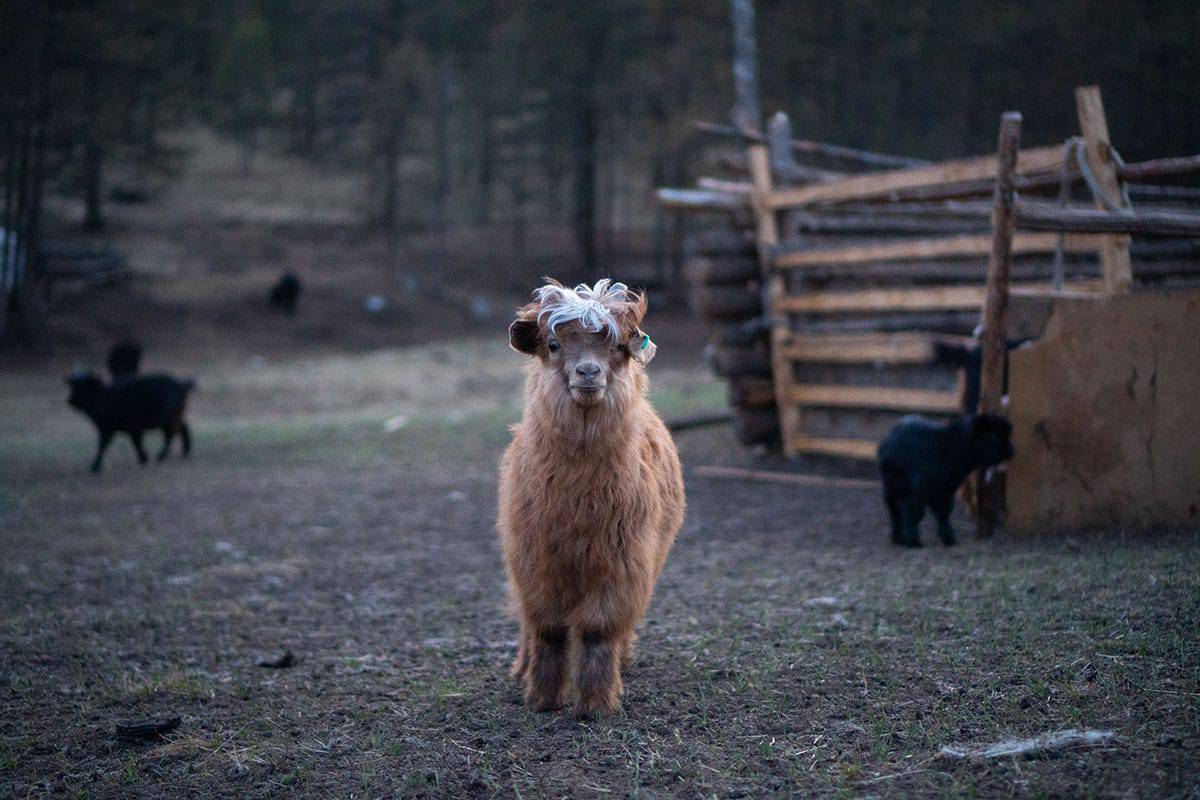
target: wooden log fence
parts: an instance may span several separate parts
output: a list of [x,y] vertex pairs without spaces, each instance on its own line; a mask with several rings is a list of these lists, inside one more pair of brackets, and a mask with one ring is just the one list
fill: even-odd
[[[822,369],[865,369],[886,377],[889,370],[938,369],[938,347],[948,343],[962,351],[976,345],[967,335],[989,312],[989,287],[994,283],[996,194],[1005,151],[935,164],[800,139],[793,135],[786,117],[777,114],[766,129],[745,122],[758,97],[743,86],[739,91],[738,126],[695,123],[696,130],[746,143],[745,158],[726,159],[736,178],[700,177],[692,189],[659,189],[659,201],[676,211],[722,214],[735,228],[752,223],[754,238],[731,232],[700,237],[703,252],[690,251],[685,265],[695,308],[715,325],[709,361],[727,379],[735,429],[744,443],[781,441],[787,454],[809,453],[874,459],[874,441],[831,435],[807,432],[804,426],[829,426],[828,413],[953,413],[961,408],[962,376],[956,389],[920,389],[890,385],[861,385],[867,373],[847,383]],[[1125,187],[1124,182],[1200,171],[1200,155],[1125,164],[1110,144],[1098,92],[1084,86],[1076,95],[1082,144],[1067,148],[1060,144],[1018,151],[1013,161],[1005,213],[1013,228],[1008,242],[1004,296],[1093,297],[1126,290],[1133,278],[1123,265],[1130,253],[1130,236],[1171,238],[1176,241],[1140,242],[1138,276],[1156,284],[1200,276],[1193,259],[1200,251],[1200,214],[1162,205],[1192,198],[1188,187]],[[1096,207],[1036,199],[1059,190],[1061,182],[1090,188]],[[797,163],[799,155],[841,159],[872,171],[850,176]],[[1074,256],[1065,264],[1073,279],[1054,289],[1056,251]],[[1122,208],[1128,195],[1164,198],[1158,207]],[[846,246],[828,244],[833,235],[850,235]],[[854,241],[866,236],[895,237],[889,241]]]

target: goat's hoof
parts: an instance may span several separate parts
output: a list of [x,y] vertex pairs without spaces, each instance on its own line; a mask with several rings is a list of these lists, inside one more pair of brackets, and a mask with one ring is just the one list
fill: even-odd
[[526,705],[532,710],[540,713],[554,711],[561,709],[563,705],[559,696],[526,691],[525,699]]
[[556,699],[548,698],[537,698],[539,699],[527,700],[527,704],[534,712],[543,713],[555,711],[562,709],[562,703]]
[[574,709],[574,715],[580,720],[592,719],[611,715],[620,711],[621,703],[615,698],[608,698],[598,701],[580,701]]

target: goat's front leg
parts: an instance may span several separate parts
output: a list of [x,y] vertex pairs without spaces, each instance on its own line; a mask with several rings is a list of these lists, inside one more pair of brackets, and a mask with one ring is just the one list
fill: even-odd
[[581,631],[581,647],[577,663],[577,673],[575,681],[578,692],[577,715],[581,717],[612,713],[619,709],[623,686],[620,672],[622,656],[628,644],[628,634],[593,629]]
[[635,631],[630,630],[623,641],[620,644],[620,669],[623,671],[628,669],[634,658],[636,647],[637,635]]
[[518,640],[518,649],[517,654],[510,671],[510,676],[517,680],[524,680],[529,666],[531,643],[531,638],[524,623],[522,622]]
[[536,711],[549,711],[561,708],[567,660],[568,629],[564,624],[537,628],[529,638],[525,699],[526,703]]
[[113,437],[113,432],[109,430],[99,430],[99,436],[98,449],[90,468],[91,472],[96,473],[101,471],[103,457],[106,450]]

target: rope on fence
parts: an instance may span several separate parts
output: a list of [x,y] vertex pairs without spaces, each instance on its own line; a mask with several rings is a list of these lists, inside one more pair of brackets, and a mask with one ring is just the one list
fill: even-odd
[[[1063,158],[1059,174],[1059,183],[1058,206],[1065,209],[1069,200],[1071,180],[1071,161],[1075,162],[1095,201],[1111,212],[1121,213],[1130,211],[1132,207],[1129,191],[1125,181],[1119,181],[1121,200],[1121,205],[1114,205],[1100,186],[1088,162],[1086,155],[1086,140],[1079,135],[1066,140],[1063,149]],[[1064,256],[1066,232],[1062,231],[1058,235],[1053,263],[1053,288],[1057,291],[1063,288],[1065,276]],[[1110,143],[1106,143],[1108,154],[1119,170],[1126,166],[1118,151]]]
[[[1065,208],[1070,193],[1071,177],[1070,167],[1076,143],[1084,141],[1079,137],[1073,137],[1064,142],[1062,162],[1060,167],[1058,205]],[[1053,287],[1055,291],[1059,291],[1063,288],[1065,273],[1064,257],[1065,243],[1065,232],[1060,232],[1057,240],[1053,263]]]

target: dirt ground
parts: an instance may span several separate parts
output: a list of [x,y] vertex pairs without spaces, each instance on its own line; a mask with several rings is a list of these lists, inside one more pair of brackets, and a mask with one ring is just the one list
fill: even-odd
[[[350,232],[340,221],[301,237],[307,218],[172,227],[146,209],[117,219],[114,238],[139,253],[135,278],[124,287],[64,294],[39,346],[0,365],[0,797],[760,797],[765,796],[1200,797],[1200,531],[1102,532],[976,542],[960,516],[961,545],[899,551],[886,544],[884,508],[875,490],[748,483],[698,476],[704,463],[789,469],[741,449],[722,426],[678,435],[687,478],[689,513],[643,628],[622,714],[593,722],[526,711],[506,672],[516,648],[494,527],[496,464],[519,410],[521,358],[504,347],[503,320],[521,294],[503,282],[468,282],[491,301],[486,314],[469,308],[471,295],[409,289],[377,240]],[[193,458],[139,468],[125,440],[115,443],[101,475],[86,472],[94,443],[90,425],[67,407],[61,377],[75,358],[98,359],[116,334],[149,338],[146,367],[195,374],[200,386],[191,410],[196,442]],[[677,311],[646,321],[661,350],[651,369],[654,402],[666,416],[721,407],[724,391],[700,365],[698,328]],[[1101,746],[1034,759],[952,760],[938,756],[943,745],[986,743],[1068,728],[1110,729],[1116,736]],[[279,267],[302,259],[315,288],[299,318],[289,321],[261,313],[261,294]],[[119,722],[177,715],[180,727],[160,740],[124,745],[113,734]],[[384,274],[403,313],[379,319],[361,312],[361,298]],[[299,660],[287,670],[258,666],[288,650]]]

